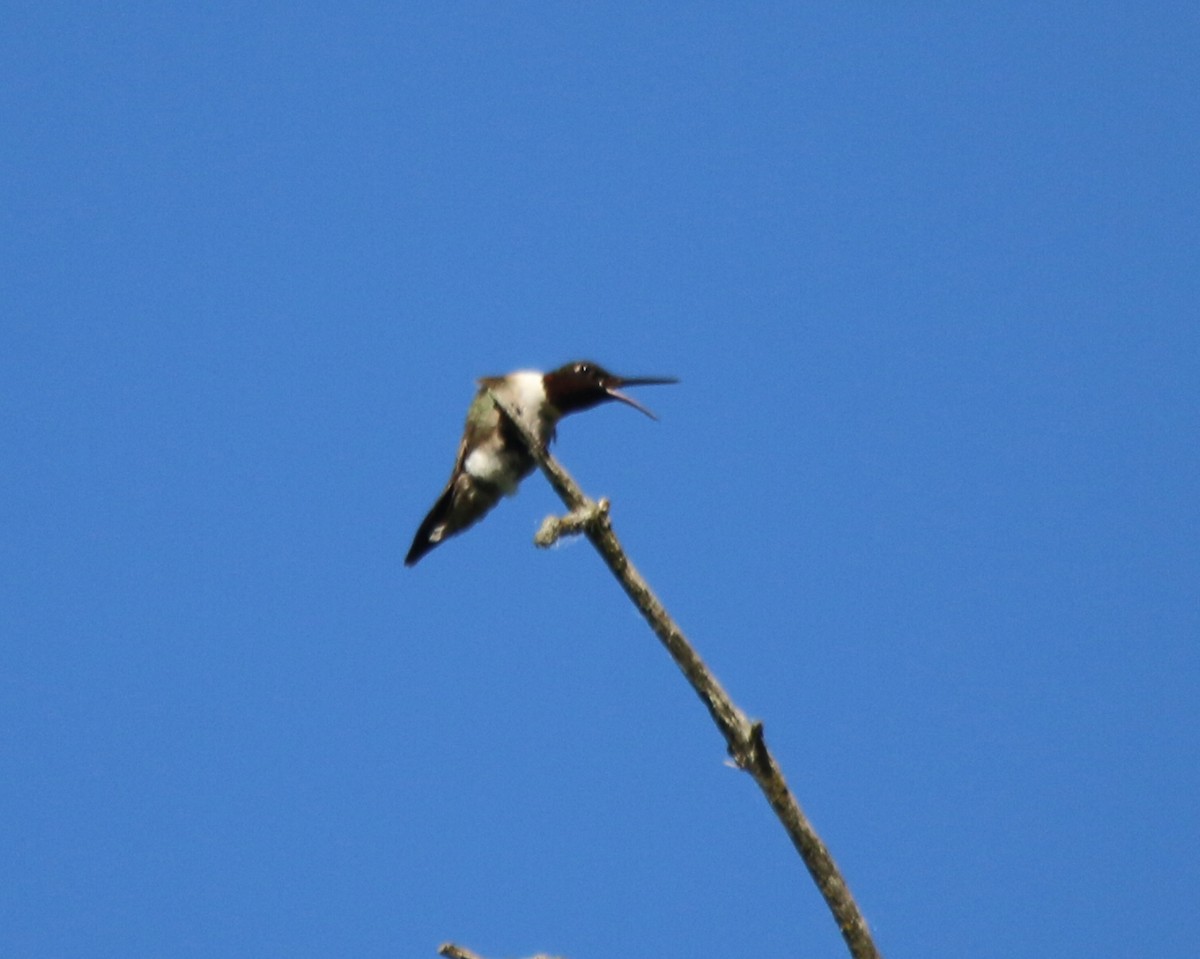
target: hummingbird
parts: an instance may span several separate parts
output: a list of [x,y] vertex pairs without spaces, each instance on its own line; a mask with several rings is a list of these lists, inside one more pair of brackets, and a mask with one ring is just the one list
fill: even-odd
[[455,464],[448,483],[418,529],[404,563],[411,567],[446,538],[464,531],[484,517],[504,495],[514,495],[521,481],[533,471],[536,462],[510,421],[500,412],[488,391],[500,396],[544,448],[555,438],[557,422],[563,417],[611,401],[622,402],[657,420],[655,414],[622,391],[620,387],[677,383],[674,377],[620,377],[591,361],[574,361],[548,373],[526,370],[478,380],[479,388],[469,408]]

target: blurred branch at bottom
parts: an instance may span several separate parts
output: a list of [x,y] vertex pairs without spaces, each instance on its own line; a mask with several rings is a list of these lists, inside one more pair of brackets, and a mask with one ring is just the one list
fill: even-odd
[[[445,943],[437,949],[439,954],[447,959],[483,959],[483,957],[471,950],[453,943]],[[538,954],[529,958],[532,959],[562,959],[562,957],[556,957],[545,954]]]

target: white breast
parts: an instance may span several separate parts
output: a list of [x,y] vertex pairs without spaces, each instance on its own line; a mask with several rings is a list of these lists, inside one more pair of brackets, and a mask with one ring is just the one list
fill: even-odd
[[536,371],[521,371],[513,375],[510,381],[512,388],[512,402],[516,407],[521,419],[528,429],[540,438],[545,439],[543,435],[544,425],[537,415],[537,411],[543,411],[546,397],[542,374]]

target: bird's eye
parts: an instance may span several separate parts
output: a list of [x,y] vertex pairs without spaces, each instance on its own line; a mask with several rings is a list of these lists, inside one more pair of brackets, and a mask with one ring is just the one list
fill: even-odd
[[576,365],[576,372],[582,374],[586,374],[591,373],[592,369],[590,365],[586,363],[581,363]]

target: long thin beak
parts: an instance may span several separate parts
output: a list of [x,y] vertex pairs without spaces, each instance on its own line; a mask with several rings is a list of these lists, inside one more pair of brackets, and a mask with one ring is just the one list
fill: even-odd
[[656,414],[629,395],[620,391],[617,387],[628,386],[651,385],[663,385],[679,383],[678,379],[673,377],[612,377],[604,386],[605,391],[611,398],[626,404],[638,410],[654,420],[659,420]]

